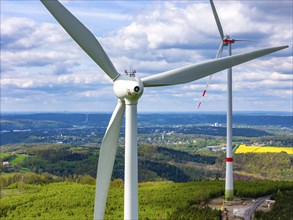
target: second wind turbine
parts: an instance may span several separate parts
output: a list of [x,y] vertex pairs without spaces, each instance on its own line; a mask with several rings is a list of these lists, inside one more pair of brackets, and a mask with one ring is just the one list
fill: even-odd
[[[226,130],[227,128],[226,135],[226,161],[225,184],[225,200],[233,200],[234,196],[233,177],[233,163],[232,140],[232,129],[233,121],[232,119],[233,115],[232,92],[232,67],[227,69],[227,113]],[[216,22],[221,39],[221,42],[216,58],[220,58],[222,54],[224,46],[228,46],[228,56],[232,56],[232,44],[238,41],[251,41],[249,40],[239,40],[231,39],[229,35],[224,35],[224,32],[213,1],[214,0],[210,0],[210,2],[215,20]],[[212,75],[211,75],[208,80],[206,88],[203,94],[205,94],[208,86],[211,79]]]

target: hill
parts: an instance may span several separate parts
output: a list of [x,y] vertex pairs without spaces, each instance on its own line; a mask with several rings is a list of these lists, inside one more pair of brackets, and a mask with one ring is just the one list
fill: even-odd
[[[84,125],[86,124],[96,126],[107,126],[111,116],[111,114],[103,113],[89,113],[91,114],[83,113],[40,113],[36,114],[1,114],[1,120],[12,121],[20,121],[24,122],[33,121],[52,121],[61,123],[69,125]],[[209,124],[219,123],[220,124],[226,124],[226,117],[225,113],[209,113],[205,114],[191,113],[162,113],[158,114],[154,113],[148,114],[138,114],[138,120],[139,124],[143,126],[152,125],[156,125],[158,124],[162,126],[168,125],[172,125]],[[267,125],[286,127],[292,127],[293,116],[289,113],[286,115],[270,114],[266,114],[262,113],[258,114],[243,113],[239,114],[235,113],[233,117],[233,123],[238,124],[244,125],[259,126],[269,126]],[[3,130],[8,129],[4,125]]]
[[[7,145],[1,148],[0,164],[0,169],[3,173],[20,172],[34,172],[40,174],[46,172],[53,175],[64,178],[72,177],[76,175],[89,175],[95,178],[96,174],[99,152],[97,148],[81,146],[75,146],[64,144],[57,144],[44,143],[40,144]],[[168,180],[175,182],[185,182],[194,180],[219,179],[225,177],[225,152],[215,152],[200,150],[194,153],[192,148],[188,153],[188,147],[182,147],[178,146],[172,148],[150,145],[144,145],[138,148],[138,173],[139,182]],[[272,153],[256,154],[250,153],[234,155],[234,179],[238,180],[249,179],[261,179],[282,180],[293,181],[293,157],[283,152],[282,152],[280,153]],[[116,160],[114,166],[112,178],[124,178],[124,149],[119,147],[117,151]],[[5,160],[9,165],[1,165]]]
[[[35,144],[13,145],[2,147],[2,155],[0,158],[0,162],[5,161],[9,162],[10,166],[2,166],[2,170],[7,173],[11,172],[15,172],[23,170],[27,172],[29,171],[39,173],[47,172],[54,175],[62,177],[67,177],[75,175],[90,175],[95,178],[99,153],[98,150],[90,147],[82,147],[60,144],[47,144]],[[198,154],[190,154],[186,152],[155,146],[144,146],[139,148],[139,181],[170,180],[176,182],[185,182],[195,179],[183,171],[177,164],[184,164],[188,162],[191,162],[199,164],[215,164],[216,157],[212,156],[201,156]],[[114,167],[113,178],[124,178],[124,150],[119,147]],[[208,176],[202,178],[209,178]]]
[[[1,135],[0,146],[18,143],[41,143],[45,142],[58,143],[65,143],[77,145],[89,145],[96,146],[101,142],[111,115],[104,113],[97,114],[97,113],[88,114],[78,113],[42,113],[38,114],[1,114],[1,118],[0,122],[1,128]],[[160,144],[160,138],[162,135],[169,136],[180,135],[183,137],[177,137],[178,142],[182,142],[182,138],[186,142],[191,138],[203,136],[207,138],[214,137],[226,137],[226,118],[225,114],[211,114],[181,113],[179,114],[138,114],[138,132],[143,145],[150,142],[153,144]],[[291,132],[293,117],[285,115],[251,115],[235,114],[233,117],[234,122],[233,135],[234,138],[249,139],[260,137],[274,139],[274,135],[285,135],[285,141],[292,143]],[[121,133],[122,137],[124,133],[124,128],[122,125]]]

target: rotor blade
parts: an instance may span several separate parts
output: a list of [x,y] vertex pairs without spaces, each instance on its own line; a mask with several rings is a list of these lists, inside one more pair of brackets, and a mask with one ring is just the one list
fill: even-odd
[[240,64],[254,59],[274,52],[289,47],[287,46],[283,46],[277,47],[268,48],[246,53],[241,54],[222,58],[213,60],[206,62],[192,65],[165,72],[150,76],[145,77],[141,79],[145,87],[163,86],[174,85],[191,82],[198,79],[202,78],[215,73],[229,68]]
[[216,55],[216,59],[220,58],[222,56],[224,44],[223,42],[221,43]]
[[[202,100],[206,93],[209,85],[213,76],[213,75],[214,74],[210,75],[208,79],[204,90],[199,101],[198,108],[199,109],[202,103]],[[222,55],[224,45],[223,41],[220,45],[220,46],[216,55],[216,59],[220,58]]]
[[221,38],[222,41],[224,38],[224,33],[222,28],[221,23],[216,10],[215,6],[213,2],[213,0],[210,0],[210,2],[214,16],[216,22]]
[[105,52],[100,44],[92,33],[75,17],[57,0],[40,0],[43,4],[61,25],[66,31],[76,42],[101,68],[113,81],[119,76],[119,74],[113,65],[111,61]]
[[[221,37],[221,43],[216,55],[216,59],[220,58],[222,56],[224,44],[223,39],[224,39],[224,35],[220,20],[219,19],[216,9],[212,0],[210,0],[210,2],[213,12],[216,23]],[[207,81],[206,86],[203,92],[199,101],[198,108],[199,109],[202,103],[202,100],[205,95],[207,91],[207,89],[213,76],[214,75],[210,75]]]
[[103,219],[106,206],[107,197],[111,178],[115,159],[120,131],[121,125],[125,110],[125,104],[119,100],[118,101],[117,105],[113,113],[111,118],[106,132],[101,145],[99,157],[97,174],[96,187],[95,204],[94,215],[94,219]]
[[244,39],[232,39],[236,42],[237,41],[243,41],[256,43],[258,42],[256,41]]

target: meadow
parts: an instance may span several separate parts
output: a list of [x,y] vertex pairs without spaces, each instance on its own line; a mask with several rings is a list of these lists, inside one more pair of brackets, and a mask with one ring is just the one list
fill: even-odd
[[25,154],[21,155],[14,156],[16,157],[14,158],[9,162],[13,165],[20,165],[24,163],[25,158],[29,157],[27,156],[29,155],[23,155]]
[[237,154],[248,153],[278,153],[285,152],[290,155],[293,155],[293,147],[286,147],[268,146],[247,146],[243,144],[242,144],[236,149],[235,153]]

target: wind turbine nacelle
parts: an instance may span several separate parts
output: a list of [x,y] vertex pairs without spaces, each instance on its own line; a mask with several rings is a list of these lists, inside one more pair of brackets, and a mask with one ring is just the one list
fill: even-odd
[[116,79],[114,83],[113,88],[115,94],[121,101],[125,101],[127,105],[128,104],[136,104],[138,99],[140,98],[143,93],[144,87],[142,82],[139,78],[128,76],[130,75],[122,75],[117,79]]

